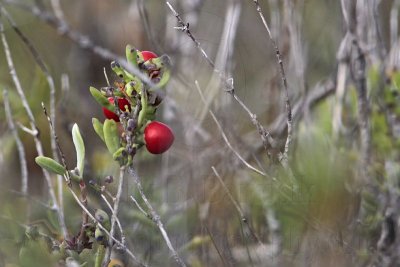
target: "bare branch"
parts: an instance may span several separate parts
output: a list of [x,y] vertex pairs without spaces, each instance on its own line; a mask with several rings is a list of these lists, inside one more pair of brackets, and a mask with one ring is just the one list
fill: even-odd
[[[101,197],[106,204],[108,208],[109,208],[112,213],[113,214],[114,214],[114,210],[112,206],[109,201],[104,194],[101,194]],[[122,226],[120,221],[117,216],[116,218],[116,222],[119,228],[121,235],[123,235],[123,231]],[[124,238],[122,238],[121,242],[124,243]]]
[[147,10],[145,6],[144,0],[137,0],[136,2],[137,8],[139,12],[140,17],[140,21],[142,22],[144,28],[144,32],[145,32],[150,43],[153,48],[159,49],[159,41],[157,40],[155,35],[149,22],[149,18]]
[[21,192],[24,196],[28,194],[28,174],[26,158],[25,151],[23,144],[18,134],[17,128],[15,126],[9,101],[8,94],[7,90],[3,90],[3,97],[5,109],[6,119],[7,117],[8,126],[16,142],[16,144],[18,151],[20,163],[21,173]]
[[284,164],[287,164],[288,158],[288,154],[292,138],[292,111],[290,102],[289,97],[289,92],[284,68],[281,54],[279,49],[272,35],[268,25],[264,16],[258,0],[253,0],[256,6],[257,11],[268,33],[268,35],[274,47],[276,56],[277,62],[279,66],[281,78],[284,88],[285,92],[285,96],[287,119],[287,137],[284,151],[282,157]]
[[[11,16],[4,7],[0,5],[1,12],[6,18],[13,29],[17,34],[22,41],[27,47],[31,53],[35,61],[44,74],[48,83],[50,91],[50,117],[53,123],[56,123],[55,93],[56,93],[54,80],[51,75],[45,63],[39,53],[36,49],[33,44],[25,34],[20,30],[15,22]],[[58,194],[59,208],[61,216],[64,217],[63,196],[63,178],[61,175],[57,175],[57,182]],[[51,145],[53,157],[57,162],[59,159],[56,146],[55,139],[51,137]],[[54,130],[52,127],[52,135]]]
[[105,48],[94,43],[88,36],[81,33],[70,28],[61,22],[52,14],[48,12],[42,10],[36,6],[24,3],[20,1],[12,0],[5,0],[4,3],[12,5],[22,9],[30,13],[35,16],[42,21],[57,29],[59,34],[68,38],[72,41],[76,43],[83,49],[88,50],[99,56],[104,59],[112,61],[114,60],[118,61],[120,65],[133,74],[139,78],[147,85],[152,88],[156,86],[149,78],[148,76],[143,73],[136,67],[126,61],[126,59]]
[[215,69],[215,65],[201,46],[201,45],[190,31],[188,24],[184,22],[180,16],[168,1],[166,3],[173,13],[177,20],[179,25],[178,29],[186,33],[192,40],[196,45],[196,46],[201,52],[203,56],[216,73],[219,73],[220,77],[223,81],[223,83],[226,88],[226,90],[240,105],[249,115],[252,123],[255,125],[261,137],[264,147],[268,153],[270,147],[276,147],[276,143],[274,142],[272,137],[269,132],[265,129],[257,119],[256,115],[252,113],[250,109],[241,101],[239,97],[235,94],[234,89],[233,79],[231,78],[228,79],[220,70]]
[[[61,162],[67,171],[69,169],[66,162],[65,156],[60,146],[59,140],[57,135],[52,121],[50,117],[47,112],[46,108],[43,102],[42,103],[42,108],[45,115],[48,121],[49,125],[51,129],[52,137],[55,141],[58,151],[61,157]],[[68,186],[71,187],[71,178],[69,172],[66,172],[66,176],[65,178]]]
[[225,191],[229,197],[240,217],[242,222],[246,225],[250,232],[250,233],[254,239],[258,242],[259,245],[265,248],[265,246],[261,240],[255,232],[251,226],[247,218],[241,208],[239,204],[234,198],[225,184],[221,177],[213,165],[212,167],[211,167],[215,175],[218,179]]
[[[111,236],[114,236],[115,228],[116,221],[118,220],[117,215],[118,215],[119,205],[122,193],[123,183],[124,183],[125,167],[123,166],[121,167],[120,168],[119,181],[117,193],[114,202],[114,206],[112,210],[111,228],[110,233]],[[110,260],[111,253],[113,245],[113,240],[109,238],[109,241],[105,256],[103,262],[103,266],[107,267]],[[121,232],[122,234],[122,230],[121,228]]]
[[66,26],[68,25],[66,21],[64,13],[61,6],[60,0],[51,0],[50,2],[55,15],[60,22],[65,24]]
[[134,203],[137,207],[146,217],[151,218],[151,216],[144,210],[133,196],[131,196],[131,198]]
[[390,47],[393,47],[397,41],[398,39],[398,10],[400,6],[400,1],[398,0],[396,0],[392,2],[392,7],[390,13]]
[[180,15],[176,11],[168,1],[166,3],[171,11],[172,11],[177,20],[179,24],[179,26],[175,28],[179,30],[180,30],[188,35],[202,54],[203,56],[211,67],[216,71],[218,72],[219,71],[215,70],[215,65],[213,61],[210,58],[202,47],[200,43],[192,34],[189,28],[189,23],[185,23],[182,19]]
[[[255,172],[263,176],[267,176],[267,174],[262,171],[261,171],[254,167],[243,158],[240,154],[240,153],[235,150],[229,141],[221,125],[212,110],[209,108],[208,110],[214,121],[216,123],[219,130],[225,142],[230,149],[246,167]],[[198,83],[198,81],[195,81],[196,87],[204,104],[206,105],[206,101]]]
[[[4,31],[4,26],[0,20],[0,33],[8,66],[11,76],[20,99],[25,110],[28,116],[29,122],[30,122],[31,130],[36,133],[33,137],[36,149],[39,156],[44,156],[43,147],[38,135],[38,132],[34,116],[31,109],[29,105],[21,84],[16,72],[10,50]],[[67,235],[67,231],[63,214],[60,209],[54,189],[51,179],[50,174],[46,170],[42,169],[48,188],[49,193],[53,206],[56,211],[58,216],[58,220],[64,237],[68,236]]]
[[155,222],[159,229],[172,255],[175,260],[178,264],[179,266],[183,267],[187,266],[186,265],[180,257],[177,252],[173,246],[165,229],[159,215],[157,213],[147,198],[144,192],[143,188],[141,184],[140,179],[136,172],[132,166],[128,166],[128,171],[134,179],[134,181],[143,200],[151,215],[151,219]]
[[99,228],[111,239],[117,244],[122,247],[125,252],[138,264],[144,267],[148,266],[146,264],[141,262],[125,245],[113,236],[110,233],[101,223],[96,220],[96,219],[89,211],[81,202],[79,198],[76,194],[72,189],[73,188],[68,187],[73,197],[82,210],[94,221],[98,223]]

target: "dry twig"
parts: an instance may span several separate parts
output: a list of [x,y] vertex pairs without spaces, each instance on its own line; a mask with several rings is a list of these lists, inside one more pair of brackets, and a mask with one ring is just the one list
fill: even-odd
[[[4,25],[0,21],[0,33],[8,66],[11,76],[20,99],[25,110],[28,116],[29,121],[32,134],[37,152],[39,156],[44,156],[43,147],[41,142],[39,138],[39,132],[36,125],[35,119],[26,97],[20,81],[17,75],[9,46],[4,31]],[[64,237],[68,236],[67,235],[67,231],[65,223],[64,215],[59,206],[58,202],[51,179],[50,174],[46,170],[42,169],[48,188],[49,193],[54,209],[57,213],[60,226]]]
[[[114,202],[114,206],[112,210],[111,228],[110,233],[111,236],[114,236],[115,230],[115,226],[118,219],[117,214],[118,216],[119,205],[122,193],[123,185],[124,182],[125,168],[123,165],[122,167],[120,167],[119,181],[117,193]],[[109,241],[105,256],[103,262],[103,266],[108,266],[108,264],[110,260],[111,253],[113,245],[113,241],[110,237]],[[121,229],[121,234],[122,232],[122,227]]]
[[[39,53],[36,49],[33,44],[29,39],[19,28],[11,16],[4,7],[0,5],[0,9],[1,13],[5,16],[11,26],[16,33],[29,50],[35,61],[45,76],[50,90],[50,118],[54,124],[56,119],[55,94],[56,92],[54,80],[51,75],[49,70],[43,60]],[[57,181],[59,208],[63,218],[64,217],[63,196],[63,179],[61,175],[57,175]],[[57,162],[59,158],[56,145],[55,140],[51,137],[51,145],[53,157]]]
[[[229,141],[221,125],[215,115],[213,111],[209,108],[209,112],[217,126],[225,142],[229,148],[245,166],[251,170],[263,176],[267,176],[268,175],[264,172],[254,167],[243,158],[240,154],[240,153],[235,150],[232,145]],[[195,84],[197,89],[204,104],[206,105],[206,101],[197,81],[195,81]]]
[[289,97],[289,92],[284,68],[281,54],[276,42],[272,36],[271,32],[264,16],[258,0],[253,0],[256,6],[257,11],[268,33],[268,35],[274,47],[277,61],[279,67],[281,78],[284,88],[285,92],[285,96],[287,119],[287,137],[284,151],[282,156],[282,160],[284,165],[288,165],[288,154],[291,143],[292,137],[292,111],[290,102]]
[[210,58],[202,47],[200,43],[194,36],[191,32],[189,28],[189,24],[184,22],[180,16],[168,1],[166,3],[173,13],[177,20],[179,25],[176,29],[180,30],[187,34],[194,43],[201,53],[206,60],[213,69],[213,71],[219,74],[227,91],[240,105],[248,114],[250,117],[251,121],[256,127],[260,135],[263,142],[264,147],[268,152],[270,147],[276,147],[276,143],[273,139],[269,132],[264,128],[258,120],[256,115],[253,113],[251,111],[235,93],[234,87],[234,83],[233,78],[228,78],[219,70],[215,68],[215,64]]
[[241,208],[239,204],[234,198],[225,184],[222,178],[217,171],[213,165],[212,167],[211,167],[215,175],[218,179],[225,191],[228,195],[229,197],[240,217],[242,222],[246,225],[249,230],[249,231],[253,238],[257,241],[259,245],[265,248],[265,246],[259,237],[253,229],[250,224],[247,218]]
[[184,262],[180,257],[171,242],[158,213],[155,210],[147,198],[144,192],[143,188],[141,184],[140,179],[135,170],[132,166],[128,166],[128,171],[134,179],[134,181],[136,185],[140,195],[149,211],[151,216],[151,219],[155,222],[161,233],[172,255],[172,256],[178,264],[179,266],[184,267],[187,265]]
[[25,156],[25,150],[22,142],[18,134],[18,132],[15,126],[9,101],[8,93],[5,89],[3,92],[3,97],[5,109],[6,119],[7,117],[8,126],[16,142],[16,144],[18,151],[20,163],[21,173],[21,193],[25,196],[29,195],[28,194],[28,175],[27,164]]

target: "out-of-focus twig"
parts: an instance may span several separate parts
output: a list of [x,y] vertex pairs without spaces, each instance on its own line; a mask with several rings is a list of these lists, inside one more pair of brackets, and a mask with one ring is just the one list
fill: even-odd
[[144,0],[137,0],[136,3],[137,8],[139,12],[140,17],[140,21],[142,22],[144,29],[144,30],[151,45],[151,46],[157,50],[159,50],[159,41],[157,40],[155,35],[151,26],[150,26],[148,13],[145,5]]
[[[241,1],[235,0],[229,0],[226,8],[224,24],[215,60],[215,69],[219,70],[218,73],[223,73],[225,77],[229,77],[232,75],[233,63],[233,58],[235,50],[235,44],[242,6]],[[201,109],[201,115],[197,117],[200,122],[203,121],[211,104],[213,104],[215,108],[223,107],[230,103],[229,98],[220,99],[216,102],[215,100],[220,88],[219,84],[221,81],[221,75],[213,75],[208,83],[204,88],[206,102],[205,107]]]
[[291,143],[292,137],[292,112],[291,105],[289,97],[289,92],[284,68],[281,54],[276,42],[274,39],[264,16],[258,0],[253,0],[256,7],[258,13],[268,33],[268,35],[274,47],[277,61],[279,68],[282,82],[284,87],[286,100],[285,101],[286,105],[287,121],[287,137],[284,150],[282,157],[283,164],[288,167],[288,154]]
[[128,171],[133,178],[138,190],[140,195],[149,211],[151,216],[151,219],[155,222],[161,233],[172,255],[172,256],[178,264],[179,266],[183,267],[187,266],[186,265],[182,259],[181,259],[176,250],[172,244],[168,235],[160,218],[160,217],[151,204],[147,198],[146,194],[145,194],[138,175],[135,170],[132,166],[128,166]]
[[81,202],[79,198],[76,193],[71,189],[73,188],[68,187],[73,197],[82,210],[94,221],[98,223],[99,228],[111,239],[117,244],[122,247],[125,252],[138,264],[143,267],[144,267],[148,266],[146,264],[141,262],[132,252],[132,251],[128,249],[125,245],[113,236],[110,233],[101,223],[96,220],[96,219],[90,212]]
[[151,217],[141,206],[133,196],[131,196],[131,199],[139,210],[143,213],[146,217],[151,218]]
[[[33,44],[29,39],[19,28],[11,16],[4,7],[0,5],[0,11],[6,18],[13,29],[17,34],[22,41],[27,47],[32,55],[35,61],[45,76],[50,90],[50,117],[53,123],[56,123],[56,118],[55,95],[56,92],[54,80],[50,72],[45,63]],[[63,179],[61,175],[57,175],[57,179],[58,197],[60,213],[62,214],[62,217],[64,217],[63,196]],[[55,140],[51,137],[51,145],[53,157],[57,162],[59,158],[56,145]],[[55,129],[50,129],[53,131]]]
[[[114,210],[111,204],[104,194],[101,194],[101,197],[106,204],[108,208],[109,208],[112,213],[114,213]],[[117,216],[116,218],[116,222],[119,228],[121,235],[123,235],[123,230],[122,225],[119,220]],[[124,240],[120,241],[123,243],[124,243]]]
[[[371,132],[369,119],[370,115],[369,106],[369,102],[367,94],[366,69],[366,61],[364,53],[361,47],[360,40],[356,33],[357,25],[357,20],[351,20],[348,25],[347,32],[351,39],[350,48],[350,73],[357,90],[358,100],[358,120],[360,129],[361,149],[361,164],[360,169],[365,180],[368,176],[368,167],[370,162],[371,152]],[[349,16],[352,14],[356,14],[356,3],[353,3],[345,8],[343,6],[343,12]]]
[[[137,263],[141,266],[145,267],[147,265],[143,263],[127,248],[123,242],[121,242],[117,239],[99,222],[96,219],[88,210],[87,197],[87,192],[85,183],[82,181],[80,182],[81,196],[81,200],[77,195],[72,188],[70,173],[67,171],[65,176],[67,182],[68,188],[72,195],[75,200],[81,208],[83,213],[84,213],[82,222],[82,226],[81,230],[85,229],[84,228],[84,224],[88,223],[88,218],[90,218],[97,223],[100,229],[103,230],[106,235],[117,244]],[[61,156],[62,163],[65,168],[68,169],[66,163],[64,154],[61,149],[55,130],[54,131],[54,135],[51,137],[55,139],[57,147]],[[42,104],[43,110],[48,120],[50,127],[55,128],[49,116],[43,103]],[[83,234],[81,231],[81,237]],[[114,215],[114,209],[113,212]]]
[[176,29],[180,30],[183,32],[185,32],[194,43],[208,63],[214,70],[218,72],[219,71],[215,70],[215,65],[214,63],[202,47],[200,42],[194,37],[189,28],[189,23],[185,23],[182,19],[180,15],[176,11],[168,1],[166,3],[169,8],[173,13],[177,20],[179,25]]
[[90,51],[104,59],[112,61],[115,60],[119,62],[121,66],[139,78],[146,84],[150,87],[155,87],[155,84],[150,80],[148,76],[142,73],[138,68],[127,62],[125,58],[119,56],[106,48],[96,44],[90,39],[90,37],[72,29],[61,22],[51,13],[42,10],[36,6],[24,3],[20,1],[14,0],[4,0],[3,2],[17,7],[22,9],[37,17],[37,18],[53,27],[58,30],[59,34],[66,37],[72,41],[78,44],[80,48]]
[[[0,33],[8,66],[9,70],[16,89],[23,106],[28,116],[30,127],[33,133],[33,137],[36,149],[39,156],[44,156],[43,147],[41,142],[39,138],[39,132],[37,128],[34,116],[24,92],[22,86],[15,69],[14,64],[9,46],[4,31],[4,25],[0,20]],[[56,212],[58,216],[58,220],[64,237],[68,235],[66,227],[63,213],[61,212],[55,192],[54,187],[52,183],[50,174],[46,170],[42,169],[48,188],[49,194],[53,205]]]
[[28,174],[27,165],[24,146],[18,134],[17,128],[15,126],[14,120],[13,118],[11,109],[7,90],[3,90],[3,97],[5,109],[5,112],[7,120],[8,126],[16,142],[16,144],[18,151],[20,161],[21,175],[21,192],[25,197],[28,193]]
[[[116,223],[118,220],[118,213],[120,200],[121,198],[124,181],[125,170],[125,166],[121,166],[123,167],[120,167],[119,182],[116,196],[114,200],[114,206],[112,210],[111,228],[110,233],[111,236],[114,236]],[[110,237],[109,241],[105,256],[103,262],[103,266],[107,267],[110,260],[111,253],[113,245],[113,241]],[[122,234],[122,230],[121,228],[121,232]]]
[[229,197],[239,215],[242,222],[246,225],[249,230],[249,231],[253,238],[257,241],[259,245],[265,247],[265,246],[259,237],[251,226],[247,218],[241,208],[239,204],[234,198],[225,184],[222,178],[213,165],[212,167],[211,167],[215,175],[218,179],[225,191]]
[[[209,108],[208,110],[214,121],[216,123],[219,130],[225,142],[230,149],[245,166],[251,170],[263,176],[267,176],[268,175],[264,172],[254,167],[243,158],[240,154],[240,153],[235,150],[232,145],[229,141],[221,125],[215,115],[213,111]],[[206,101],[203,94],[197,81],[195,81],[195,84],[197,89],[204,104],[206,105]]]
[[270,147],[275,147],[276,143],[273,139],[271,135],[261,124],[258,120],[256,115],[253,113],[251,111],[235,93],[234,88],[233,79],[231,78],[228,79],[220,70],[215,69],[215,64],[210,58],[202,47],[200,43],[194,36],[190,31],[188,24],[184,22],[180,16],[168,1],[166,3],[171,10],[174,15],[177,19],[179,27],[175,27],[188,35],[202,54],[212,68],[213,68],[214,72],[219,73],[222,80],[228,93],[232,95],[232,96],[248,114],[250,117],[251,121],[256,127],[261,137],[264,147],[268,152]]
[[398,12],[400,5],[400,1],[398,0],[396,0],[392,2],[392,7],[390,13],[390,46],[393,47],[397,41],[398,39]]
[[54,13],[57,18],[60,22],[65,24],[66,27],[67,25],[67,24],[64,13],[61,6],[60,0],[51,0],[50,2]]

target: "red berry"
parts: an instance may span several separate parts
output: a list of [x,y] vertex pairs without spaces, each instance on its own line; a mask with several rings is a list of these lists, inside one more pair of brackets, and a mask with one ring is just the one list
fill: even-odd
[[145,61],[149,60],[153,58],[157,58],[158,57],[154,52],[148,51],[141,51],[143,58],[144,62]]
[[153,121],[147,125],[144,131],[144,138],[146,145],[148,151],[153,154],[160,154],[166,152],[170,148],[174,141],[174,135],[171,129],[167,125],[157,121]]
[[[118,115],[114,113],[115,112],[109,110],[104,107],[102,108],[103,112],[106,118],[108,119],[112,119],[117,122],[119,122],[120,121]],[[125,111],[125,106],[128,106],[129,111],[131,111],[131,107],[127,99],[123,98],[117,98],[118,100],[118,105],[121,111]],[[108,100],[111,104],[114,104],[114,99],[113,97],[109,97]]]

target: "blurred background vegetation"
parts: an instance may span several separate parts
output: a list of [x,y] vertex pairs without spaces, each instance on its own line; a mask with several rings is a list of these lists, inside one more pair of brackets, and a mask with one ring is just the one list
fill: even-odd
[[[103,121],[102,111],[90,95],[89,86],[105,87],[104,66],[112,82],[119,80],[110,70],[110,58],[103,57],[82,41],[71,40],[68,31],[88,37],[93,44],[107,49],[120,56],[124,56],[126,43],[141,49],[169,55],[172,62],[172,78],[166,89],[167,94],[157,118],[171,126],[175,134],[175,143],[169,151],[161,156],[154,156],[143,150],[139,151],[134,164],[142,179],[148,197],[160,214],[173,243],[188,266],[397,266],[400,260],[398,231],[399,227],[399,107],[398,90],[400,57],[397,31],[399,0],[358,1],[354,13],[347,1],[320,0],[263,0],[259,1],[284,60],[284,64],[294,116],[293,142],[289,152],[292,176],[266,153],[257,130],[246,113],[221,86],[218,78],[187,35],[176,29],[176,19],[163,0],[113,0],[60,1],[66,25],[61,24],[52,0],[2,0],[0,4],[12,15],[20,30],[27,35],[46,63],[56,84],[56,128],[67,162],[75,162],[75,154],[70,133],[73,123],[79,124],[87,150],[85,181],[102,181],[106,175],[118,176],[118,168],[92,127],[91,118],[96,117]],[[203,48],[216,63],[216,67],[234,78],[235,92],[250,109],[278,143],[271,153],[282,151],[286,140],[285,97],[273,46],[252,1],[228,0],[177,0],[171,1]],[[29,175],[29,195],[21,195],[21,172],[16,143],[7,125],[3,104],[0,113],[0,266],[65,266],[64,262],[58,262],[45,245],[30,246],[23,226],[38,225],[40,230],[58,240],[62,238],[56,215],[44,206],[49,204],[48,191],[41,170],[35,163],[36,152],[31,135],[18,130],[25,149]],[[139,258],[150,266],[176,266],[156,226],[139,211],[128,197],[138,193],[129,176],[124,189],[119,216],[127,238],[127,245]],[[39,103],[49,104],[49,89],[46,79],[29,51],[4,18],[0,15],[22,85],[35,116],[46,155],[51,155],[49,126]],[[366,61],[365,78],[368,95],[368,118],[371,136],[368,162],[363,161],[362,142],[360,136],[359,92],[351,71],[354,60],[344,41],[347,29],[343,14],[348,8],[350,20],[356,19],[356,35]],[[13,84],[1,45],[0,62],[0,91],[8,89],[14,120],[24,125],[29,123]],[[80,208],[65,189],[64,205],[69,233],[76,236],[80,228],[81,218]],[[228,147],[209,113],[209,108],[215,113],[233,147],[250,163],[268,174],[263,176],[248,170]],[[214,165],[247,218],[247,223],[243,221],[226,191],[212,171]],[[71,255],[78,263],[93,266],[93,252],[85,250],[79,255]],[[96,192],[90,190],[89,207],[107,209]],[[201,101],[195,85],[197,79],[206,99],[207,106]],[[21,259],[21,248],[28,248],[28,261]],[[340,79],[344,79],[343,98],[338,94]],[[126,266],[137,266],[123,255]],[[114,193],[117,185],[116,181],[107,189]]]

